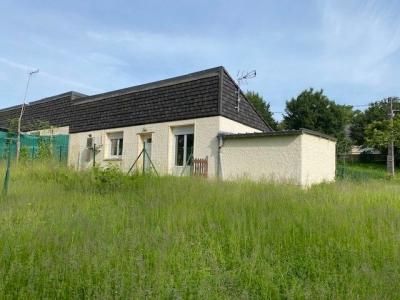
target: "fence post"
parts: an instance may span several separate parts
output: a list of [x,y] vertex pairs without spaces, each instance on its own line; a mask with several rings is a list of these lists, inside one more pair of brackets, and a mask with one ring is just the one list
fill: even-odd
[[146,170],[145,171],[146,165],[145,167],[146,161],[146,145],[144,141],[143,143],[143,159],[142,170],[142,174],[145,174]]
[[93,147],[93,167],[97,166],[96,165],[96,145],[94,142]]
[[62,161],[62,147],[60,144],[59,149],[59,163],[63,162]]
[[7,163],[6,173],[5,176],[3,190],[3,194],[6,195],[8,194],[8,190],[10,175],[11,156],[11,141],[13,140],[9,140],[8,154]]

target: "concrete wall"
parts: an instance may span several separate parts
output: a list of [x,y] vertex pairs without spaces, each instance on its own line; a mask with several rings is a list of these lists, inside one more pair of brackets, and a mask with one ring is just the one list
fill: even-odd
[[308,186],[319,183],[332,181],[335,179],[336,163],[335,153],[336,143],[330,140],[312,135],[306,134],[299,135],[289,135],[257,137],[225,139],[221,151],[221,174],[223,179],[233,180],[242,178],[246,178],[254,180],[260,180],[284,182],[304,186]]
[[38,134],[42,136],[61,135],[68,135],[69,133],[69,126],[65,126],[63,127],[54,127],[52,128],[32,131],[27,132],[33,134],[40,133]]
[[[101,166],[114,165],[127,172],[143,148],[143,142],[145,138],[152,138],[152,145],[151,158],[159,174],[170,174],[181,175],[182,167],[175,167],[175,135],[184,132],[194,132],[194,158],[208,158],[209,164],[209,176],[214,177],[219,174],[223,179],[233,180],[245,177],[254,180],[261,180],[285,182],[305,186],[326,181],[332,181],[335,177],[335,142],[309,134],[252,137],[225,139],[218,157],[218,134],[222,132],[227,133],[245,133],[260,132],[258,130],[223,117],[222,116],[186,120],[112,129],[70,134],[69,155],[69,165],[79,169],[90,168],[93,164],[93,152],[85,147],[89,135],[93,136],[97,145],[96,164]],[[124,140],[123,155],[117,158],[110,158],[110,136],[121,136]],[[137,169],[142,169],[142,160],[140,159],[137,165]]]
[[[99,147],[99,151],[96,155],[96,163],[101,166],[106,166],[111,164],[118,166],[124,171],[128,171],[131,166],[140,153],[143,147],[143,137],[152,137],[152,149],[151,158],[158,172],[162,174],[170,174],[174,172],[175,143],[174,136],[174,130],[183,127],[193,127],[194,131],[194,157],[199,158],[209,157],[209,169],[210,175],[214,175],[216,166],[217,148],[217,141],[216,137],[218,132],[219,117],[211,117],[197,119],[153,124],[146,125],[94,131],[81,133],[75,133],[70,135],[69,160],[69,165],[83,169],[92,166],[93,160],[93,155],[86,148],[86,141],[90,133],[95,138],[97,145],[103,145]],[[108,159],[109,143],[107,136],[112,133],[123,133],[124,142],[123,155],[118,159]],[[141,160],[137,166],[141,169]]]
[[273,137],[260,137],[256,138],[252,137],[247,138],[229,139],[224,140],[221,150],[221,174],[223,179],[234,180],[244,178],[255,180],[261,180],[287,182],[301,185],[301,136],[275,136]]
[[[208,157],[209,167],[209,176],[213,177],[217,175],[218,159],[218,142],[217,135],[221,132],[239,133],[254,132],[258,132],[258,130],[220,116],[203,118],[179,121],[159,123],[137,126],[117,128],[108,130],[101,130],[79,133],[72,133],[70,136],[69,153],[69,165],[81,169],[85,169],[93,166],[93,152],[86,149],[86,141],[89,135],[93,136],[98,146],[98,151],[96,154],[96,164],[101,166],[114,165],[119,167],[124,171],[128,171],[131,166],[143,148],[143,138],[152,137],[152,149],[151,158],[157,170],[161,174],[174,174],[179,175],[181,172],[181,168],[175,167],[175,143],[174,134],[181,129],[192,127],[194,132],[194,152],[193,156],[196,158],[203,158]],[[112,134],[123,133],[124,142],[123,157],[110,159],[108,156],[110,144],[108,137]],[[141,169],[143,160],[139,159],[137,168]]]
[[229,119],[225,117],[219,117],[219,132],[222,133],[245,133],[262,132],[259,130],[248,126]]
[[336,142],[316,136],[307,134],[303,134],[301,137],[302,148],[301,146],[302,156],[302,180],[301,184],[304,186],[308,186],[317,183],[333,181],[336,175]]

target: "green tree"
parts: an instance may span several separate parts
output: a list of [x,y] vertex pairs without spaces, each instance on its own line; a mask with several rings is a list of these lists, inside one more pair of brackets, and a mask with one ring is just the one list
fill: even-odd
[[[368,126],[373,123],[388,120],[390,109],[390,101],[393,100],[393,108],[397,110],[400,109],[399,98],[388,98],[370,104],[369,106],[364,112],[360,111],[356,111],[352,119],[350,130],[350,135],[355,144],[360,145],[368,145],[366,138],[365,133]],[[400,118],[400,116],[396,114],[395,119]]]
[[11,134],[12,133],[16,133],[18,129],[18,118],[13,118],[8,120],[8,124],[7,128],[9,133]]
[[277,125],[278,125],[277,121],[273,118],[273,115],[270,109],[270,104],[265,101],[262,96],[255,92],[251,91],[247,91],[246,96],[247,99],[252,103],[256,110],[260,115],[263,119],[272,129],[277,130]]
[[375,121],[368,125],[365,130],[365,141],[366,145],[370,146],[383,151],[386,151],[390,141],[393,140],[396,146],[400,146],[400,119],[398,118],[392,122],[389,120]]
[[294,129],[305,128],[318,131],[327,134],[332,135],[340,139],[345,139],[345,126],[350,122],[352,114],[352,106],[339,105],[329,99],[323,92],[323,90],[315,91],[311,88],[302,92],[296,97],[286,102],[285,114],[284,116],[283,125],[285,129]]

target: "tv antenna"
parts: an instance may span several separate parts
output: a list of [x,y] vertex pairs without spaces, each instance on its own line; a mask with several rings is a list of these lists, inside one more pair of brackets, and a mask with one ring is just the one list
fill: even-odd
[[33,75],[39,73],[39,69],[38,69],[28,72],[28,78],[26,86],[25,91],[23,102],[21,106],[20,114],[18,119],[17,138],[17,142],[16,161],[18,162],[19,160],[21,140],[20,135],[21,137],[21,125],[23,114],[24,114],[27,103],[26,103],[29,86],[31,78]]
[[247,84],[247,80],[252,78],[256,77],[256,70],[253,70],[249,72],[243,71],[239,71],[237,74],[237,83],[238,87],[237,92],[237,105],[235,108],[237,111],[238,112],[240,111],[241,93],[241,91],[240,86],[243,84]]

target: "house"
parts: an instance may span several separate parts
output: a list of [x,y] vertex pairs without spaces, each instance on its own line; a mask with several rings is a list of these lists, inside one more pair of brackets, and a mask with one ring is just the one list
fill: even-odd
[[[151,83],[91,96],[70,92],[33,102],[26,109],[22,126],[25,131],[37,131],[37,121],[48,122],[52,127],[52,134],[69,134],[69,148],[68,161],[69,165],[78,169],[87,169],[95,164],[101,166],[114,165],[126,172],[131,169],[144,170],[154,167],[158,173],[180,175],[189,171],[188,164],[192,164],[194,159],[202,159],[207,162],[207,173],[209,177],[219,177],[225,179],[233,179],[245,176],[257,180],[265,178],[305,185],[334,180],[335,174],[335,140],[330,137],[306,130],[275,132],[259,115],[228,73],[222,66],[202,71]],[[6,127],[9,120],[19,115],[19,106],[0,110],[0,127]],[[147,156],[142,152],[146,149]]]

